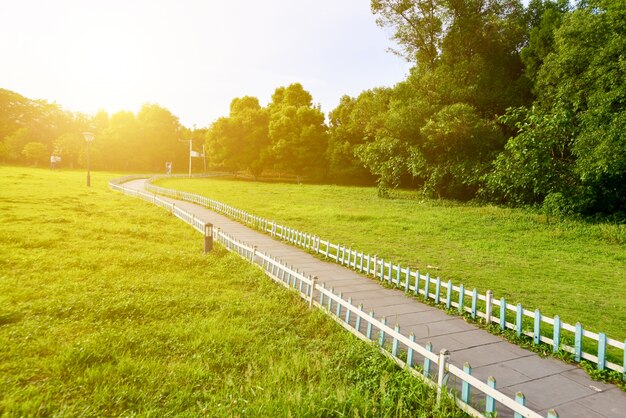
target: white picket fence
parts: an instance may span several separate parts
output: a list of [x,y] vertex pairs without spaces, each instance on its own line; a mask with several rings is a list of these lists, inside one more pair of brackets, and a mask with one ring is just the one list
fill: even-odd
[[[573,354],[576,363],[583,359],[596,364],[599,370],[609,369],[621,373],[626,381],[626,342],[607,337],[605,333],[598,333],[587,330],[579,322],[574,325],[562,322],[559,316],[549,317],[542,315],[539,309],[532,310],[524,309],[521,303],[514,305],[506,302],[504,298],[497,299],[489,289],[485,294],[479,294],[476,289],[469,290],[462,284],[458,286],[449,281],[442,281],[439,277],[431,278],[429,274],[421,274],[419,270],[402,266],[339,244],[334,244],[315,235],[306,233],[257,216],[215,200],[194,194],[160,187],[147,183],[146,188],[155,193],[203,205],[240,222],[332,260],[340,264],[387,282],[406,291],[444,305],[447,309],[456,308],[459,313],[469,313],[473,319],[482,318],[489,324],[494,323],[499,324],[501,330],[510,329],[515,331],[518,336],[525,335],[533,339],[534,344],[544,343],[552,346],[555,353],[561,350]],[[622,359],[622,365],[607,360],[607,347],[613,347]],[[166,176],[155,176],[151,181]],[[593,352],[585,351],[592,348],[596,348]],[[573,340],[573,344],[567,344],[568,340]],[[526,324],[524,318],[531,319]]]
[[[385,319],[376,319],[373,314],[364,312],[361,306],[355,306],[350,299],[346,300],[317,282],[316,278],[295,270],[271,255],[259,252],[255,247],[238,240],[200,220],[194,215],[159,197],[155,190],[172,197],[222,209],[222,213],[238,214],[251,225],[265,225],[265,231],[271,225],[273,235],[280,236],[275,223],[271,223],[201,196],[152,186],[152,194],[122,186],[125,179],[146,178],[133,176],[110,181],[110,187],[125,194],[137,197],[164,208],[202,233],[211,230],[213,239],[250,262],[260,266],[268,276],[277,282],[295,291],[312,306],[319,307],[345,328],[361,339],[370,342],[375,341],[382,352],[402,367],[406,367],[412,374],[436,389],[439,398],[445,390],[454,392],[457,405],[472,416],[482,417],[511,412],[517,417],[542,417],[524,405],[526,400],[522,393],[517,393],[514,400],[496,389],[496,380],[491,376],[486,383],[472,376],[470,367],[466,364],[463,369],[450,363],[448,350],[441,350],[440,354],[432,353],[432,345],[423,346],[415,342],[415,337],[403,335],[398,326],[393,327],[388,326]],[[285,228],[282,232],[285,239],[303,246],[305,242],[313,246],[321,253],[325,247],[327,256],[332,258],[330,252],[332,246],[313,236],[297,234]],[[556,411],[552,410],[546,415],[550,418],[558,417]],[[359,268],[362,264],[352,263],[352,267]],[[335,259],[342,260],[339,250]],[[373,263],[371,257],[369,265],[385,265]],[[503,412],[502,407],[508,408]]]

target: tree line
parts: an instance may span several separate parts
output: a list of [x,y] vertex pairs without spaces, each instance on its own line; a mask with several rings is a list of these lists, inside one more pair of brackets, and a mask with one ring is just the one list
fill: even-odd
[[395,52],[414,64],[406,79],[392,87],[375,87],[354,97],[344,96],[327,117],[299,83],[277,88],[266,107],[256,97],[233,98],[228,115],[218,119],[206,128],[192,132],[181,126],[175,116],[157,105],[145,105],[136,115],[125,111],[110,116],[100,113],[92,117],[64,112],[58,105],[24,99],[14,93],[0,90],[0,160],[17,161],[32,158],[34,143],[63,150],[69,160],[79,165],[84,144],[74,133],[94,125],[101,140],[93,143],[96,167],[135,170],[161,170],[165,161],[174,161],[179,170],[185,167],[189,149],[177,139],[193,137],[197,148],[205,143],[210,167],[231,171],[244,171],[256,178],[264,173],[288,174],[312,181],[355,184],[376,184],[382,197],[397,187],[413,188],[428,196],[466,200],[477,199],[516,206],[541,205],[547,212],[592,214],[625,214],[626,201],[626,0],[582,0],[573,5],[566,0],[532,0],[526,8],[517,0],[371,0],[371,9],[380,26],[390,29],[397,44]]
[[94,115],[69,112],[57,104],[39,100],[28,99],[17,93],[4,89],[0,89],[0,160],[9,163],[26,163],[36,165],[47,163],[52,155],[62,157],[61,166],[70,168],[84,167],[86,159],[86,142],[81,132],[92,131],[96,138],[90,146],[91,168],[110,170],[137,171],[163,171],[165,161],[171,161],[180,166],[185,165],[188,157],[188,145],[181,143],[178,139],[190,137],[191,132],[180,124],[177,117],[168,110],[155,104],[145,104],[136,114],[128,111],[121,111],[111,115],[101,111]]
[[625,214],[626,203],[626,0],[583,0],[572,6],[567,0],[532,0],[526,9],[519,0],[371,0],[371,8],[380,26],[392,29],[398,48],[395,52],[415,64],[405,80],[390,88],[372,88],[354,97],[344,96],[328,117],[327,127],[299,83],[278,89],[265,109],[252,96],[232,100],[230,116],[221,118],[208,128],[207,143],[211,145],[213,163],[234,170],[246,170],[256,176],[264,169],[278,169],[323,181],[353,183],[376,182],[381,197],[397,186],[415,188],[429,196],[466,200],[477,199],[513,205],[541,205],[546,211],[570,214]]

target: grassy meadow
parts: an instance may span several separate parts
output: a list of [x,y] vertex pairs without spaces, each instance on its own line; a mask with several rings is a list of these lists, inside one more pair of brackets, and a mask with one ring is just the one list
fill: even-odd
[[[0,167],[0,416],[423,416],[461,416],[449,400],[437,408],[432,391],[385,359],[374,347],[360,342],[319,311],[309,311],[297,296],[272,282],[257,269],[218,246],[210,255],[203,255],[200,234],[159,208],[109,190],[105,183],[115,174],[93,173],[91,189],[84,186],[84,173]],[[245,191],[234,192],[230,182],[192,183],[204,191],[222,187],[219,197],[241,205]],[[285,206],[275,215],[288,216],[288,202],[273,202]],[[300,217],[313,216],[314,203]],[[268,216],[273,209],[268,206],[257,211]],[[351,224],[347,218],[340,218],[338,223]]]
[[389,260],[418,268],[424,273],[470,287],[476,287],[483,293],[490,288],[498,298],[504,296],[509,303],[521,303],[529,309],[539,308],[545,316],[560,315],[562,320],[573,324],[579,321],[588,329],[607,333],[609,337],[624,340],[626,333],[626,226],[555,219],[527,211],[418,198],[414,192],[397,191],[392,199],[379,199],[375,188],[252,182],[233,179],[215,178],[211,179],[167,179],[158,181],[159,185],[201,194],[278,222]]

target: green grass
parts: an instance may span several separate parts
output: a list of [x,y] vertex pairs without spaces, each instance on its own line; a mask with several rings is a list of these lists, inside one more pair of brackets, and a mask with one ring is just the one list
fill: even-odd
[[106,182],[113,174],[93,173],[91,190],[84,186],[84,173],[0,167],[0,416],[345,416],[461,416],[449,399],[437,408],[432,391],[382,356],[375,348],[359,341],[318,310],[310,311],[294,293],[274,284],[256,268],[218,246],[208,255],[203,255],[201,235],[157,207],[108,190]]
[[159,185],[202,194],[258,215],[374,255],[417,268],[470,289],[475,286],[482,293],[491,288],[497,298],[504,296],[509,303],[521,303],[529,309],[539,308],[545,316],[560,315],[563,321],[573,324],[579,321],[588,329],[607,333],[611,337],[622,341],[626,336],[626,225],[620,225],[549,219],[542,215],[523,210],[506,209],[493,206],[480,206],[446,201],[418,199],[414,193],[399,190],[392,199],[378,199],[375,188],[250,182],[227,179],[168,179],[159,181]]

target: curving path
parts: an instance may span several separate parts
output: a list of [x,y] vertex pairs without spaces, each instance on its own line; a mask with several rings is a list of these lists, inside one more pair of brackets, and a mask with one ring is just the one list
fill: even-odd
[[[436,353],[443,348],[449,349],[451,362],[461,368],[466,361],[472,365],[472,375],[484,381],[490,376],[496,377],[497,389],[513,398],[517,392],[523,392],[526,397],[526,406],[545,416],[550,409],[555,409],[561,417],[591,417],[626,418],[626,393],[616,386],[593,381],[580,367],[549,358],[543,358],[484,330],[476,328],[459,317],[448,315],[439,309],[405,296],[401,291],[384,288],[377,282],[339,265],[325,262],[297,248],[279,241],[218,214],[202,206],[179,200],[163,198],[188,211],[204,221],[209,222],[237,239],[257,246],[258,250],[271,255],[307,274],[314,275],[329,288],[334,288],[336,293],[342,292],[345,299],[350,297],[355,305],[362,304],[366,312],[374,311],[377,318],[386,317],[388,325],[398,324],[404,335],[414,333],[417,342],[424,344],[431,342]],[[143,191],[145,179],[124,183],[125,187]],[[509,416],[510,412],[504,407],[497,416]]]

